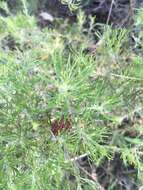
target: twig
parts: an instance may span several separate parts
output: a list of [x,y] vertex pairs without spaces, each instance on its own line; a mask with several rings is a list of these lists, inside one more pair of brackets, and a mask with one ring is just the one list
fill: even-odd
[[72,162],[79,160],[89,155],[90,154],[84,153],[86,154],[83,154],[79,156],[72,158],[69,160]]
[[135,77],[131,77],[123,75],[119,75],[117,74],[111,73],[111,77],[112,76],[125,79],[134,80],[142,81],[143,79]]
[[136,7],[136,0],[129,0],[129,10],[127,16],[126,15],[125,20],[124,18],[121,24],[121,26],[125,25],[128,21],[128,24],[131,24],[133,19],[135,7]]
[[108,12],[108,17],[106,23],[106,24],[110,24],[109,23],[111,16],[112,11],[114,2],[114,0],[112,0],[110,7],[109,14]]
[[[99,189],[100,190],[105,190],[104,187],[102,187],[99,183],[97,179],[97,174],[95,172],[92,174],[91,174],[81,166],[77,163],[78,168],[79,168],[88,176],[98,185]],[[69,159],[73,162],[77,161],[87,156],[88,156],[90,155],[86,153],[84,154],[83,154],[79,156]]]
[[99,190],[105,190],[105,188],[99,184],[99,183],[97,179],[97,175],[95,172],[94,175],[91,174],[82,167],[79,165],[77,166],[88,176],[96,183],[97,183],[97,184],[99,188]]
[[103,1],[100,1],[99,6],[93,10],[96,12],[100,9],[101,9],[103,5],[105,2],[105,0],[101,0]]

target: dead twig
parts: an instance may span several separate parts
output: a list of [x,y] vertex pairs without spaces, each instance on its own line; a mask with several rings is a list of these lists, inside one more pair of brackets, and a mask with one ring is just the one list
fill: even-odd
[[99,190],[105,190],[105,188],[99,184],[98,180],[97,179],[97,175],[95,171],[90,174],[89,172],[79,165],[77,166],[88,176],[98,185]]
[[107,19],[106,24],[110,24],[109,23],[111,16],[112,11],[114,3],[114,0],[112,0],[109,11]]
[[70,159],[71,162],[74,162],[86,157],[90,155],[86,153],[81,155]]

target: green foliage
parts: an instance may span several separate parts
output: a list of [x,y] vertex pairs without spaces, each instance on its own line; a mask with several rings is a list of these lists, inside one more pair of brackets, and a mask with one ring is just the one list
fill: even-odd
[[81,0],[61,0],[62,3],[68,5],[68,7],[69,7],[71,11],[73,11],[79,8],[80,4],[81,4]]
[[89,4],[91,4],[89,3],[93,0],[85,0],[87,1],[83,0],[60,0],[61,2],[62,3],[66,5],[68,5],[68,6],[71,11],[75,11],[78,10],[83,7]]
[[[74,24],[74,27],[67,24],[63,33],[63,25],[56,30],[46,29],[40,30],[36,25],[35,17],[20,13],[15,16],[0,19],[0,26],[6,26],[1,29],[0,68],[0,126],[1,130],[0,135],[0,189],[7,190],[48,190],[63,189],[68,190],[81,189],[86,190],[99,189],[99,183],[95,180],[91,180],[86,174],[82,175],[80,169],[73,158],[86,153],[97,166],[106,158],[110,160],[118,152],[126,165],[133,165],[138,171],[140,180],[142,171],[142,154],[143,148],[142,137],[143,133],[142,126],[142,120],[129,124],[122,125],[122,121],[125,116],[133,117],[135,110],[142,107],[143,99],[143,88],[142,77],[136,69],[137,65],[142,65],[142,56],[135,56],[133,51],[128,48],[128,32],[124,29],[113,29],[110,27],[105,27],[102,35],[99,35],[100,46],[97,49],[95,55],[85,53],[85,49],[91,40],[83,32],[84,15],[81,12],[78,18],[79,22]],[[52,122],[62,118],[70,120],[72,127],[70,131],[62,131],[56,136],[51,132]],[[2,48],[3,44],[3,39],[8,35],[12,36],[17,43],[14,50]],[[66,176],[75,175],[75,181],[73,182]],[[139,114],[142,114],[142,110],[139,110]],[[128,135],[130,131],[134,135]]]

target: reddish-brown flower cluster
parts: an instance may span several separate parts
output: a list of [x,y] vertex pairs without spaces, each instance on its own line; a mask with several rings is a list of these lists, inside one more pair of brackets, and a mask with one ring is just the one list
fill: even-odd
[[71,121],[68,119],[61,118],[61,119],[54,120],[51,124],[51,131],[52,131],[54,135],[58,135],[60,132],[71,129],[72,125],[71,127]]

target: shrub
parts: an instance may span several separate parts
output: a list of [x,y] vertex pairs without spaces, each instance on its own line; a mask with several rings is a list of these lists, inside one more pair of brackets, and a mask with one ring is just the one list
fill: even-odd
[[[139,178],[141,178],[142,166],[142,103],[142,76],[138,74],[138,62],[142,67],[142,57],[136,56],[132,50],[128,48],[128,32],[124,29],[114,29],[104,26],[103,35],[99,36],[101,43],[94,54],[86,54],[85,49],[92,39],[83,34],[83,23],[75,23],[74,26],[66,25],[64,33],[62,26],[57,30],[46,29],[40,30],[36,25],[35,19],[32,16],[19,14],[14,17],[1,18],[1,24],[6,26],[1,32],[1,45],[3,41],[9,34],[17,43],[13,51],[9,47],[5,48],[1,46],[0,65],[0,125],[1,129],[0,136],[0,188],[8,190],[23,190],[27,189],[34,190],[45,189],[49,190],[62,189],[93,189],[101,187],[96,179],[89,177],[89,173],[81,172],[81,167],[75,162],[75,158],[82,155],[87,155],[92,162],[97,166],[101,164],[105,158],[111,160],[117,152],[123,160],[126,166],[131,165],[138,170]],[[57,127],[56,135],[52,130]],[[72,175],[74,180],[69,179]]]

